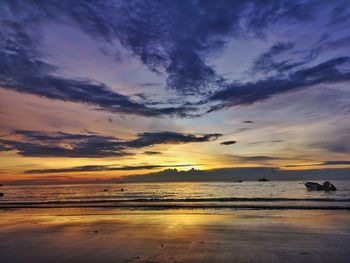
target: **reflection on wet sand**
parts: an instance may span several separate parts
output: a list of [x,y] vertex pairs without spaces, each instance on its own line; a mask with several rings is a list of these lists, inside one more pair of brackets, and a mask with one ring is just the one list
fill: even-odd
[[350,227],[347,223],[350,218],[350,213],[343,211],[330,212],[324,211],[300,211],[208,210],[183,210],[151,211],[108,209],[26,209],[22,210],[2,210],[0,226],[0,250],[2,262],[140,262],[249,262],[253,261],[264,262],[286,262],[305,261],[320,262],[324,261],[347,262],[350,258],[350,252],[347,246],[350,242]]

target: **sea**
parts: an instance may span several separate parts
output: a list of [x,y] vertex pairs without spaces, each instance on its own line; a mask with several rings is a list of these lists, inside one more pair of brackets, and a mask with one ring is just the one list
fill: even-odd
[[0,186],[0,192],[5,193],[0,199],[0,209],[17,208],[41,208],[86,207],[126,209],[179,209],[183,208],[190,209],[291,209],[314,210],[350,210],[350,181],[331,181],[339,189],[333,192],[317,191],[308,191],[302,181],[278,181],[258,182],[248,181],[246,182],[189,182],[135,183],[89,184],[41,185]]

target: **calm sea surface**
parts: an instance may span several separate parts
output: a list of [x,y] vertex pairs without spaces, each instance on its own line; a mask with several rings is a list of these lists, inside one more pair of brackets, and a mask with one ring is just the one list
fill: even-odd
[[334,192],[314,191],[308,191],[301,181],[272,181],[268,182],[244,182],[240,183],[230,182],[199,182],[177,183],[144,183],[122,184],[90,184],[18,186],[0,186],[0,192],[4,192],[4,196],[0,198],[0,208],[41,207],[93,207],[147,209],[197,208],[260,209],[350,209],[350,181],[332,181],[339,190]]

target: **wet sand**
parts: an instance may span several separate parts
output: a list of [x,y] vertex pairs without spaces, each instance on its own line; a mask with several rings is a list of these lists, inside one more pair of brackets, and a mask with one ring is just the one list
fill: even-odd
[[118,209],[66,209],[34,209],[0,210],[0,262],[150,262],[291,262],[350,262],[350,211],[309,211],[287,210],[283,211],[257,210],[156,210],[151,211]]

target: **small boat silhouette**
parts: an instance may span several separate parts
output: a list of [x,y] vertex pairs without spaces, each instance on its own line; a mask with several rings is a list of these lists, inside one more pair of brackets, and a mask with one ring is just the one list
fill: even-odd
[[265,182],[269,181],[269,180],[265,178],[261,178],[257,181],[261,182]]
[[315,191],[335,191],[337,190],[335,186],[329,182],[327,181],[322,184],[322,185],[318,183],[312,182],[308,182],[304,183],[304,184],[308,190]]

